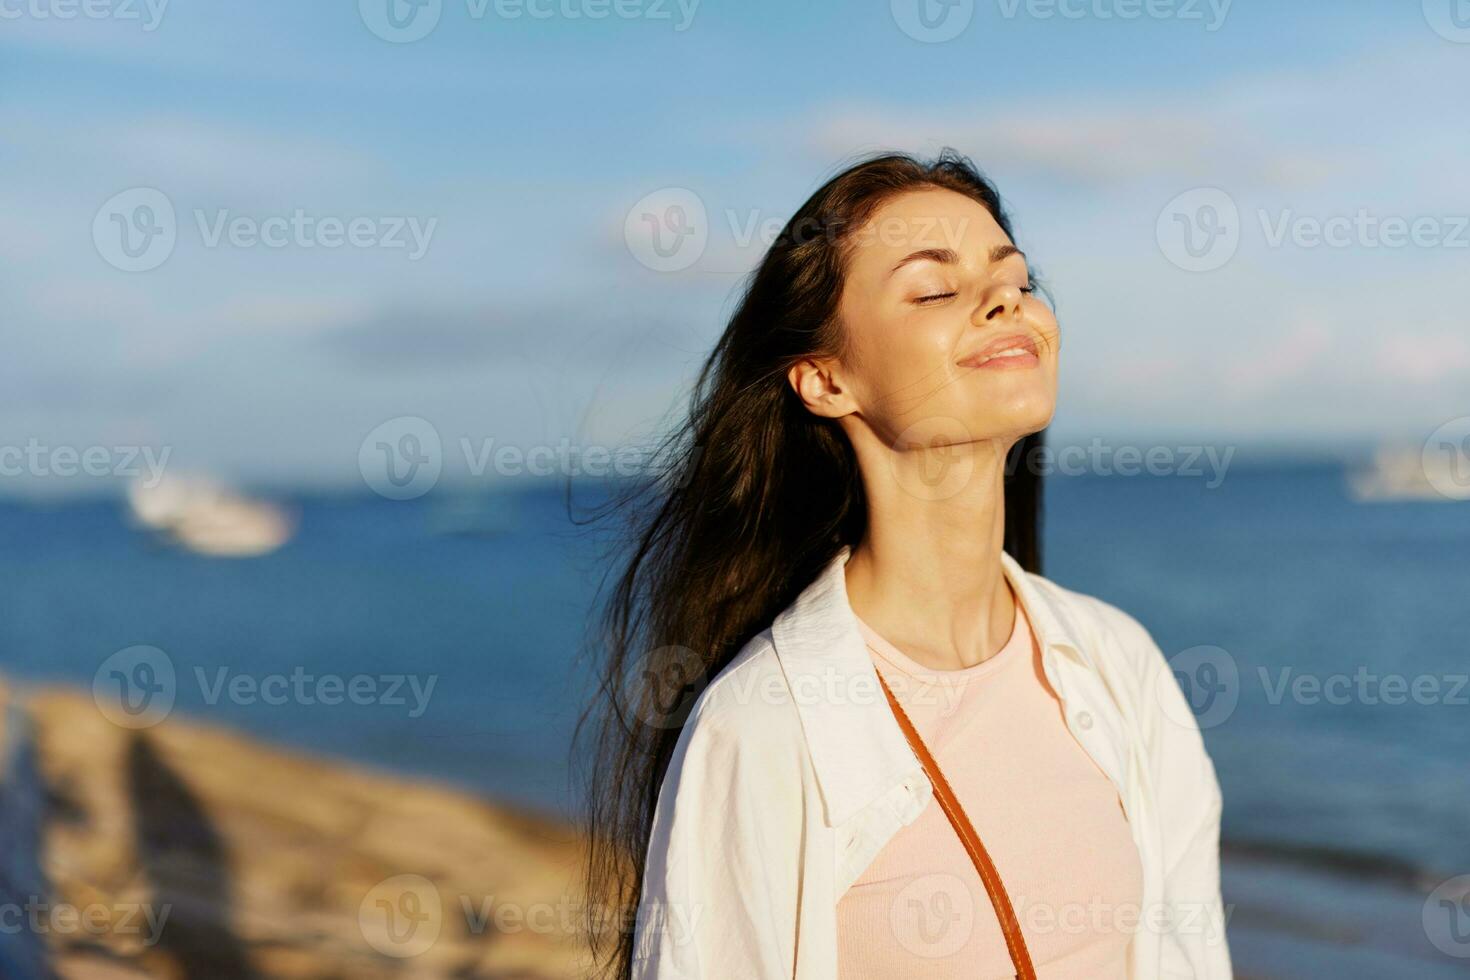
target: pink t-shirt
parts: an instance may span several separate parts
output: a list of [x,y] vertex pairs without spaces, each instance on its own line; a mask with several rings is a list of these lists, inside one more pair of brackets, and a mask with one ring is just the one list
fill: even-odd
[[[966,669],[935,671],[913,661],[859,619],[858,624],[877,667],[910,718],[961,802],[1005,884],[1039,977],[1097,980],[1126,977],[1126,949],[1140,918],[1141,865],[1117,789],[1067,729],[1059,701],[1043,673],[1040,649],[1018,602],[1013,635],[996,655]],[[839,976],[844,980],[991,980],[1016,976],[994,910],[971,860],[938,803],[931,803],[913,823],[900,829],[838,903]]]

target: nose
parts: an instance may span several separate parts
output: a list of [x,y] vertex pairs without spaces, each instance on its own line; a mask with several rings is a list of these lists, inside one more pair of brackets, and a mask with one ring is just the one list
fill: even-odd
[[1024,295],[1018,286],[1007,284],[996,287],[988,293],[979,308],[983,315],[982,320],[989,322],[998,320],[1008,316],[1016,319],[1021,314]]

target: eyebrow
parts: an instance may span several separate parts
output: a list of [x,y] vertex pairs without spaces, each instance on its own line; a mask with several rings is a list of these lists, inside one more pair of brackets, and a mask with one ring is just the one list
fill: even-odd
[[[901,259],[890,271],[889,276],[905,265],[916,261],[930,260],[945,264],[952,264],[958,262],[959,256],[954,250],[946,248],[930,248],[915,251]],[[1025,254],[1014,245],[1009,243],[992,247],[989,254],[989,264],[995,264],[1014,255],[1020,255],[1024,260]]]

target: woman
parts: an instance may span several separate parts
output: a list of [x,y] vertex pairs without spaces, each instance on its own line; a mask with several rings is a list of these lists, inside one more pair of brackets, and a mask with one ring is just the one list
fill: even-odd
[[1038,447],[1054,412],[1060,329],[1040,298],[995,189],[965,159],[947,151],[932,163],[892,154],[862,161],[826,183],[798,211],[764,257],[700,377],[687,423],[670,439],[668,464],[609,605],[601,763],[592,770],[590,891],[594,899],[637,909],[633,930],[593,938],[608,973],[622,978],[1187,977],[1230,977],[1218,883],[1219,787],[1192,714],[1151,635],[1127,613],[1040,576]]

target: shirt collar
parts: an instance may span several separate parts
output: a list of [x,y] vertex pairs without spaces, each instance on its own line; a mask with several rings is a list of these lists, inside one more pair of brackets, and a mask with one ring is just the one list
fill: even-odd
[[[884,697],[848,598],[844,568],[852,549],[844,545],[822,571],[772,623],[772,637],[777,656],[798,710],[825,807],[826,822],[833,827],[842,824],[920,767]],[[1086,665],[1087,656],[1059,616],[1053,600],[1041,592],[1015,559],[1002,550],[1000,557],[1004,573],[1020,600],[1045,655],[1054,649]]]

